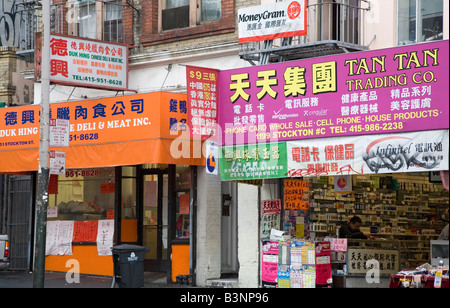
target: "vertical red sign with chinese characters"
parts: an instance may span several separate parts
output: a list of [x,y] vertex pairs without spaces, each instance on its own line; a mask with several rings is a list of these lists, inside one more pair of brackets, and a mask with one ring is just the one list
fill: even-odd
[[189,115],[189,126],[191,133],[191,137],[194,139],[206,139],[217,134],[217,127],[216,129],[218,110],[218,78],[219,70],[214,69],[190,66],[186,66],[187,84],[187,95]]

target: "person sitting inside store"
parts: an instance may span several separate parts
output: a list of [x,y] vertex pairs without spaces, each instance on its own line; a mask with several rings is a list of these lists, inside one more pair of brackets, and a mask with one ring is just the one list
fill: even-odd
[[355,216],[351,218],[349,222],[343,225],[339,230],[339,238],[363,239],[374,239],[374,237],[369,234],[370,235],[367,235],[360,231],[360,228],[362,224],[362,221],[360,217],[356,216]]

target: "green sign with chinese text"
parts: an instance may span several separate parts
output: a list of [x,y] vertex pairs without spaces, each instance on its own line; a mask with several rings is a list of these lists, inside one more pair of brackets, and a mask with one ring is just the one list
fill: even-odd
[[277,178],[287,177],[287,156],[286,143],[266,143],[247,145],[225,146],[221,148],[220,165],[221,180],[245,180],[254,179]]

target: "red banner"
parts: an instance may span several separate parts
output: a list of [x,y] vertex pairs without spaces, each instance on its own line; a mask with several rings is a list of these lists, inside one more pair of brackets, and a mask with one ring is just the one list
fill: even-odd
[[218,111],[218,78],[219,70],[199,67],[187,66],[186,70],[187,82],[187,95],[189,115],[189,128],[193,139],[206,139],[217,134],[216,128]]
[[326,241],[321,242],[317,242],[315,245],[316,267],[316,285],[326,285],[332,283],[331,262],[331,257],[330,242]]
[[98,225],[98,221],[75,221],[74,223],[74,227],[73,242],[96,242]]

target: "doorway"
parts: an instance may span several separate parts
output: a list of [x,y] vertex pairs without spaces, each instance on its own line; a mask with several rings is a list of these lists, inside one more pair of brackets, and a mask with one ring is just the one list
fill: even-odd
[[142,245],[149,248],[149,252],[144,255],[144,271],[157,272],[167,272],[169,263],[168,258],[168,228],[169,224],[168,215],[168,168],[162,169],[156,167],[151,169],[141,169],[141,179],[142,187],[141,191],[142,205]]
[[6,177],[7,189],[7,199],[2,201],[6,201],[7,207],[7,232],[11,246],[9,260],[10,258],[10,270],[30,270],[32,267],[32,256],[33,214],[34,192],[35,175],[10,175]]

